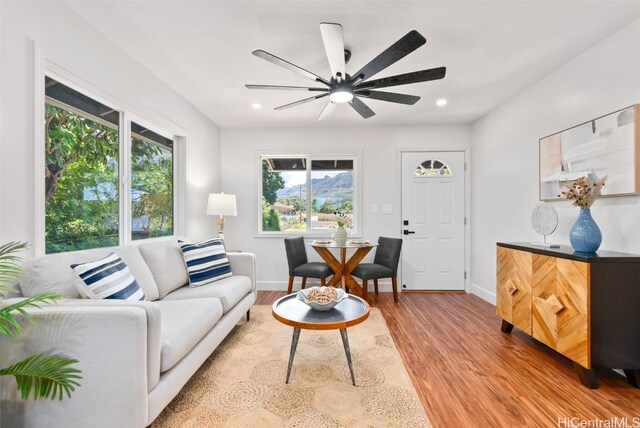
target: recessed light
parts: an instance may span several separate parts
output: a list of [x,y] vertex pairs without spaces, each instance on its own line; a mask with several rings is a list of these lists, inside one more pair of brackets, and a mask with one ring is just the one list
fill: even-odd
[[254,109],[260,109],[262,107],[261,104],[257,103],[254,103],[250,106]]
[[447,99],[441,98],[436,101],[436,105],[440,107],[447,105]]

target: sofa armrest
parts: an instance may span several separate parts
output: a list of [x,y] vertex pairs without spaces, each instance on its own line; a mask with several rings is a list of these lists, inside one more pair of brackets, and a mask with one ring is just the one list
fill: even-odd
[[5,377],[0,378],[0,395],[2,406],[3,421],[12,425],[11,418],[16,418],[17,426],[109,427],[114,426],[142,427],[146,425],[148,413],[147,357],[149,337],[149,312],[139,305],[82,305],[80,301],[67,305],[55,305],[29,310],[36,324],[23,323],[23,333],[19,341],[0,335],[0,365],[7,366],[36,353],[62,354],[80,361],[74,366],[82,371],[80,385],[72,394],[72,399],[54,400],[35,400],[21,401],[13,378]]
[[256,261],[255,254],[251,253],[246,253],[227,253],[228,258],[231,266],[231,269],[234,275],[243,275],[248,276],[251,280],[252,286],[252,290],[255,294],[257,290],[256,271]]
[[149,392],[159,383],[160,373],[161,347],[161,313],[157,303],[146,301],[131,301],[111,299],[100,300],[96,299],[63,299],[58,304],[59,307],[135,307],[144,310],[146,316],[147,334],[147,362],[146,366],[147,376],[147,386]]

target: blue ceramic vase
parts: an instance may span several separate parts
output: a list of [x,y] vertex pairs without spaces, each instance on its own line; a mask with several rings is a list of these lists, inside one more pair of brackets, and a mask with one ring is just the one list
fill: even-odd
[[595,253],[599,247],[602,241],[602,235],[598,226],[592,218],[589,208],[584,208],[580,210],[579,217],[570,232],[570,242],[575,251],[587,253]]

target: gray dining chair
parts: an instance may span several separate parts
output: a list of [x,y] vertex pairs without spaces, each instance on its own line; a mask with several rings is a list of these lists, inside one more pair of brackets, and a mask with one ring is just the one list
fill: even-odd
[[302,282],[301,289],[305,288],[307,278],[319,278],[323,287],[325,285],[327,277],[333,275],[333,271],[329,268],[327,264],[323,262],[308,262],[305,245],[303,237],[289,238],[284,239],[285,247],[289,269],[288,294],[292,293],[294,277],[302,277]]
[[378,244],[373,263],[360,263],[350,274],[363,280],[362,288],[363,292],[363,297],[366,301],[368,292],[368,280],[373,280],[376,294],[378,294],[378,279],[385,278],[391,278],[394,301],[398,303],[397,280],[397,273],[402,245],[402,239],[383,237],[379,237]]

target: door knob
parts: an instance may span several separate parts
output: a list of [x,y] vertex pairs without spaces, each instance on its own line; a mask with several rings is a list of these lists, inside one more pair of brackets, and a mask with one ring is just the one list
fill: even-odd
[[415,231],[405,230],[403,232],[404,235],[415,234]]

